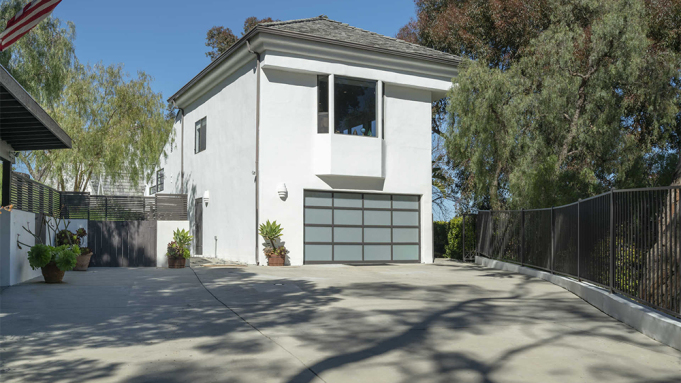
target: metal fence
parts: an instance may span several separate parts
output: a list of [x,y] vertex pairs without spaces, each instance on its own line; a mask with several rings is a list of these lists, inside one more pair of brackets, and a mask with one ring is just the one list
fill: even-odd
[[512,262],[587,281],[629,297],[674,316],[681,317],[681,186],[642,189],[616,190],[567,205],[546,209],[503,211],[479,211],[476,223],[477,253],[490,258]]
[[10,203],[17,209],[28,212],[45,214],[54,217],[58,215],[62,218],[73,219],[86,219],[100,221],[163,220],[187,220],[187,194],[158,194],[149,197],[139,196],[115,196],[93,195],[89,193],[69,192],[62,192],[32,180],[25,176],[18,173],[12,173],[10,189]]

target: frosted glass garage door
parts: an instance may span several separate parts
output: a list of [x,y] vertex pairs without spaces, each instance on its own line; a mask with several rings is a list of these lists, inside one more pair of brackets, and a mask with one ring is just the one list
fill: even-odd
[[304,201],[304,255],[305,263],[344,263],[367,262],[418,262],[420,258],[420,196],[334,192],[306,191]]

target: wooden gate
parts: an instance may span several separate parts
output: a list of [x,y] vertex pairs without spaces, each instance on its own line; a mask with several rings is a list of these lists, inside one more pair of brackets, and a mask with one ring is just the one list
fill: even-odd
[[88,225],[87,245],[93,252],[89,267],[155,267],[157,256],[156,240],[157,234],[157,221],[97,221],[89,220]]

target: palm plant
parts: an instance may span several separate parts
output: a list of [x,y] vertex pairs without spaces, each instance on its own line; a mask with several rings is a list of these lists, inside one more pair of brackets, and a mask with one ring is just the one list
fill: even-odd
[[275,242],[273,242],[282,236],[283,228],[275,221],[271,223],[268,219],[267,222],[260,225],[259,228],[259,233],[265,240],[269,241],[273,249],[276,249]]

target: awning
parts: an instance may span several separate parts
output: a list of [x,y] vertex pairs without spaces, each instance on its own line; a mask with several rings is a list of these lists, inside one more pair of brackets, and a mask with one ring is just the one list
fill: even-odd
[[10,144],[15,151],[34,150],[71,148],[71,139],[62,129],[8,72],[4,67],[0,66],[0,140]]

